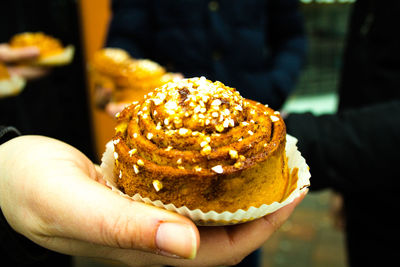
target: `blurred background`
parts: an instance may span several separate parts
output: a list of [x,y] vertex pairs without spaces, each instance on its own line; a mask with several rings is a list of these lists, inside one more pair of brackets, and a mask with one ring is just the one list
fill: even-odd
[[[338,102],[337,91],[339,73],[349,13],[355,0],[299,0],[304,18],[309,45],[306,63],[301,73],[297,86],[283,106],[283,111],[289,112],[311,112],[315,114],[327,114],[336,112]],[[340,204],[340,199],[331,191],[310,192],[305,200],[298,206],[291,217],[272,237],[262,248],[262,257],[263,267],[287,267],[291,266],[306,267],[333,266],[337,267],[346,266],[346,256],[344,244],[344,235],[341,229],[340,219],[337,215],[337,208]],[[84,62],[91,62],[96,51],[103,47],[107,34],[107,30],[111,17],[110,5],[112,0],[70,0],[79,7],[79,18],[78,31],[73,33],[82,38],[82,42],[78,41],[84,53]],[[88,71],[86,88],[88,93],[95,149],[95,158],[99,161],[107,143],[112,137],[114,133],[115,120],[102,110],[96,107],[94,102],[94,79]],[[119,263],[76,257],[74,261],[76,267],[102,267],[121,266]],[[0,23],[0,27],[8,28],[8,23]],[[51,1],[55,5],[64,1]],[[20,16],[24,16],[23,12],[19,12]],[[16,5],[21,1],[15,1]],[[49,14],[55,16],[60,14]],[[67,31],[72,32],[68,27]]]
[[[307,111],[317,114],[335,113],[337,106],[337,97],[336,93],[343,46],[346,33],[348,16],[354,0],[301,0],[301,8],[305,18],[307,34],[309,41],[309,51],[307,61],[299,80],[297,87],[284,105],[283,110],[290,112],[303,112]],[[263,266],[268,267],[304,266],[311,267],[346,266],[346,258],[343,233],[340,229],[340,223],[335,216],[335,211],[339,200],[332,191],[311,192],[304,201],[300,204],[291,217],[283,226],[263,247]],[[90,61],[95,51],[102,47],[105,39],[107,26],[110,18],[109,0],[81,0],[81,11],[86,59]],[[107,115],[93,106],[91,109],[98,157],[100,157],[106,142],[112,137],[114,121]],[[77,257],[75,263],[77,267],[101,266],[121,266],[117,263]],[[88,88],[91,95],[93,91],[90,75],[88,81]]]

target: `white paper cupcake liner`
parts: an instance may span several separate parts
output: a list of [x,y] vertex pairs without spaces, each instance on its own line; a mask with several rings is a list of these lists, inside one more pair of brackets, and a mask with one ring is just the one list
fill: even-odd
[[166,204],[158,200],[153,201],[148,198],[144,198],[138,194],[131,196],[125,194],[117,188],[116,179],[113,172],[114,166],[114,159],[113,155],[114,151],[114,147],[111,141],[106,145],[106,150],[103,155],[102,160],[101,169],[108,186],[114,191],[117,192],[123,196],[132,198],[133,200],[142,202],[172,211],[188,217],[198,225],[212,226],[219,225],[228,225],[246,222],[253,220],[274,212],[279,209],[291,203],[296,198],[300,196],[301,192],[305,190],[310,184],[310,176],[309,168],[301,154],[296,147],[297,139],[287,134],[286,145],[286,152],[290,173],[296,168],[298,168],[298,178],[296,188],[281,202],[274,202],[268,205],[264,204],[259,207],[251,207],[247,210],[240,209],[235,212],[231,212],[227,211],[219,213],[214,211],[204,212],[198,209],[192,210],[186,207],[187,206],[177,207],[172,204]]

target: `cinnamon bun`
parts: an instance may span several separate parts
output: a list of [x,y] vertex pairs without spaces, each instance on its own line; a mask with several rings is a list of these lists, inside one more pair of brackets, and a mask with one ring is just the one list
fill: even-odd
[[115,165],[114,172],[119,189],[130,196],[137,194],[154,201],[159,200],[166,204],[171,203],[178,207],[185,206],[192,210],[199,209],[203,212],[214,211],[218,212],[243,210],[282,201],[288,196],[289,184],[289,171],[285,152],[286,134],[285,124],[279,113],[260,103],[241,97],[238,91],[219,82],[212,82],[202,77],[167,83],[149,93],[139,102],[134,102],[117,115],[118,122],[113,140]]

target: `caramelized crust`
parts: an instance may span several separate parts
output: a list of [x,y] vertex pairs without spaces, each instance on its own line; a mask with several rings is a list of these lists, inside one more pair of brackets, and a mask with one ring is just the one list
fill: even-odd
[[115,149],[115,174],[118,178],[117,183],[121,190],[130,195],[139,194],[152,200],[161,200],[164,204],[171,203],[178,207],[185,206],[191,209],[200,209],[205,212],[212,210],[219,212],[226,211],[246,210],[251,206],[257,206],[283,200],[288,186],[288,171],[285,153],[286,131],[284,123],[279,113],[257,102],[242,98],[237,91],[218,82],[211,82],[203,77],[183,80],[173,83],[168,83],[148,94],[142,101],[133,103],[118,115],[118,124],[113,142]]

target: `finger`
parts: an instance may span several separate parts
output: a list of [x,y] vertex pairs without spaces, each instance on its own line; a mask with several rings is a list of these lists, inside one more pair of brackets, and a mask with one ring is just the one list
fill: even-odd
[[0,61],[8,63],[20,61],[29,60],[37,58],[40,54],[40,50],[36,47],[13,48],[6,44],[0,44]]
[[55,182],[59,188],[63,188],[64,198],[54,197],[50,207],[46,207],[54,216],[50,218],[46,217],[46,223],[49,227],[47,235],[70,238],[110,247],[126,249],[137,249],[155,252],[170,256],[175,255],[185,258],[193,258],[196,254],[199,243],[199,234],[195,225],[188,219],[175,213],[124,198],[92,180],[85,178],[78,181],[72,181],[83,174],[75,173],[64,173],[72,179],[59,179]]
[[[273,213],[251,222],[233,226],[221,227],[204,227],[200,229],[201,239],[201,245],[196,260],[198,260],[207,266],[217,263],[221,265],[235,265],[241,261],[246,256],[258,248],[269,239],[274,232],[287,220],[294,209],[301,201],[304,198],[305,194],[303,194],[297,198],[290,204]],[[212,260],[210,257],[206,257],[203,255],[213,255]]]
[[112,103],[107,104],[105,109],[107,113],[108,114],[113,117],[114,117],[126,107],[129,103],[123,102],[114,103],[116,102],[110,102]]
[[49,74],[50,70],[49,68],[40,67],[24,66],[18,66],[16,67],[10,67],[8,68],[10,73],[14,75],[16,75],[26,78],[24,79],[32,80],[41,78]]

